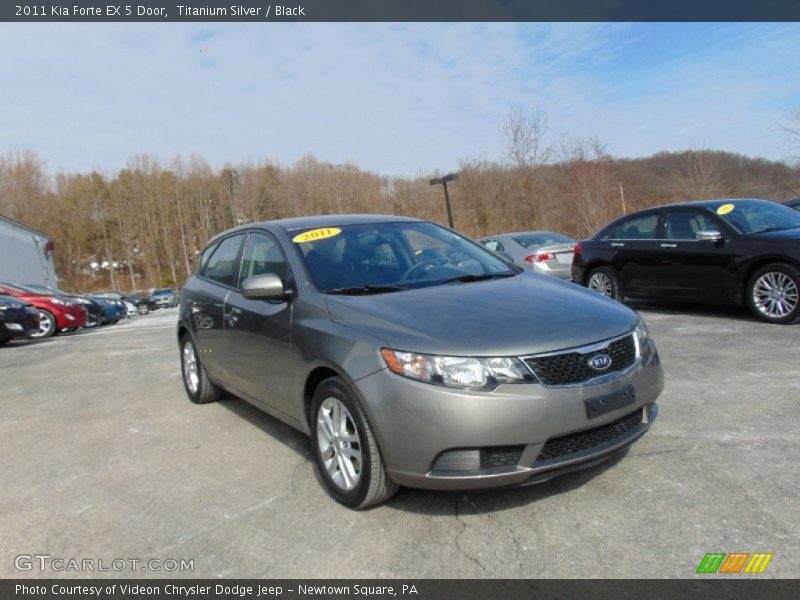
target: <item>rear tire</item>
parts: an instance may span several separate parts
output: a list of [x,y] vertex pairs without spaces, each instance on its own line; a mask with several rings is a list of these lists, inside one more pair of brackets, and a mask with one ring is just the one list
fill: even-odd
[[616,300],[620,300],[618,284],[616,276],[613,270],[609,267],[598,267],[590,272],[586,281],[586,287],[610,298]]
[[200,360],[195,344],[189,335],[185,334],[181,339],[180,350],[182,378],[185,390],[191,402],[198,404],[204,404],[218,400],[221,395],[221,389],[209,379],[207,373]]
[[329,494],[338,502],[352,509],[362,509],[384,502],[396,493],[398,486],[388,478],[377,442],[365,413],[356,396],[342,379],[334,377],[322,382],[316,389],[312,400],[310,413],[311,449],[318,477]]
[[746,287],[746,301],[749,308],[754,315],[767,322],[778,324],[787,324],[796,321],[800,316],[800,271],[791,265],[779,263],[773,263],[758,269],[750,278]]
[[40,323],[37,331],[30,333],[30,337],[33,339],[45,339],[57,334],[57,325],[55,316],[47,310],[43,309],[37,309],[39,314]]
[[139,315],[147,315],[150,311],[149,306],[145,304],[139,304],[141,305],[137,305],[137,311]]

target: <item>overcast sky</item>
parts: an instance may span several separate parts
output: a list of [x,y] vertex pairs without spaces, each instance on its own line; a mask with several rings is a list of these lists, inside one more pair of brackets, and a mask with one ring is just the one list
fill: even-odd
[[547,112],[551,138],[597,135],[615,156],[637,157],[664,150],[711,148],[776,159],[787,158],[779,126],[785,110],[800,104],[800,26],[791,24],[181,24],[0,24],[0,33],[0,151],[33,150],[45,160],[50,171],[85,171],[95,167],[116,172],[135,153],[155,154],[168,162],[175,155],[200,154],[215,166],[244,159],[268,159],[288,165],[307,153],[335,163],[348,161],[387,175],[415,175],[455,169],[460,158],[503,159],[505,142],[500,129],[510,105]]

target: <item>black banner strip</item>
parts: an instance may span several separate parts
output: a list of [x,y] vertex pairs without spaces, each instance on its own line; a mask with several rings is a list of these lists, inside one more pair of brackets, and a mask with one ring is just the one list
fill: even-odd
[[273,3],[268,0],[241,0],[229,2],[184,0],[140,0],[136,2],[118,3],[113,0],[67,0],[59,2],[41,0],[31,2],[5,1],[0,4],[0,21],[23,22],[443,22],[521,22],[544,21],[554,22],[581,21],[673,22],[678,21],[707,22],[800,22],[800,3],[795,0],[671,0],[665,1],[643,0],[446,0],[438,2],[427,0],[304,0]]
[[761,600],[796,598],[798,580],[763,580],[758,577],[722,579],[712,575],[685,580],[395,580],[193,580],[189,579],[175,580],[68,580],[0,580],[0,598],[20,600],[80,600],[92,598],[98,600],[172,600],[181,599],[204,600],[291,600],[313,598],[324,600],[362,598],[368,600],[393,600],[398,597],[413,600],[485,600],[496,598],[506,600],[538,600],[576,598],[583,600],[595,598],[633,599],[650,598],[679,600],[708,597],[717,600],[757,597]]

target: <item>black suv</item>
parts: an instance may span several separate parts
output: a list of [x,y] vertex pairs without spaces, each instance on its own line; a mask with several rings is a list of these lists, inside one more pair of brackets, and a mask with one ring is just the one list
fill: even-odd
[[613,221],[593,237],[578,244],[575,249],[572,270],[573,281],[619,300],[629,297],[748,306],[757,317],[772,323],[790,323],[800,318],[800,213],[775,202],[753,199],[728,199],[675,204],[641,211]]

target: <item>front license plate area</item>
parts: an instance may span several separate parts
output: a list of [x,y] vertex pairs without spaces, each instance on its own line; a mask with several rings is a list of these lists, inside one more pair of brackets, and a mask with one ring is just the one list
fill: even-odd
[[613,393],[584,400],[587,418],[591,419],[596,417],[618,409],[635,402],[635,391],[634,386],[630,385]]

